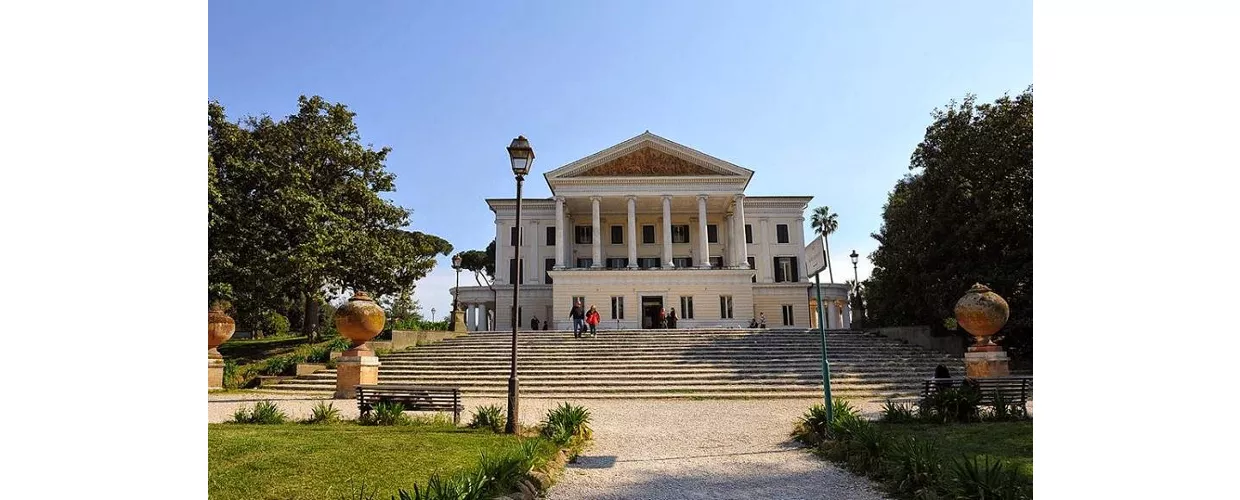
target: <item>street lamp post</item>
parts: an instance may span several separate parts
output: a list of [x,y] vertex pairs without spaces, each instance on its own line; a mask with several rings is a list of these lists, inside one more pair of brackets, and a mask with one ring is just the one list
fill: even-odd
[[859,258],[859,254],[853,249],[850,255],[851,260],[854,267],[854,277],[853,294],[855,299],[860,307],[858,311],[864,320],[864,304],[858,296],[859,283],[859,279],[857,271],[857,266]]
[[435,320],[436,308],[431,308],[432,320],[432,324]]
[[456,286],[453,291],[453,305],[452,312],[451,329],[455,331],[456,327],[455,323],[457,316],[456,312],[457,312],[459,305],[459,279],[461,267],[461,256],[458,254],[452,258],[452,267],[456,272]]
[[516,179],[516,216],[517,238],[514,244],[514,261],[518,267],[513,285],[512,326],[510,377],[508,383],[508,408],[505,432],[511,434],[516,433],[518,424],[518,400],[519,384],[517,374],[517,340],[519,301],[519,286],[522,273],[520,269],[521,263],[520,253],[522,240],[521,221],[522,187],[524,178],[530,171],[534,157],[534,153],[527,139],[518,135],[507,148],[510,159],[511,167]]

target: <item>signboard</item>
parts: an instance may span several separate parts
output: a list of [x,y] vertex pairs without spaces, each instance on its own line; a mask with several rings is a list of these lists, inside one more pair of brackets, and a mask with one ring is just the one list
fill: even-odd
[[825,255],[825,249],[823,241],[821,237],[817,237],[805,248],[805,261],[807,276],[816,274],[823,270],[827,267]]

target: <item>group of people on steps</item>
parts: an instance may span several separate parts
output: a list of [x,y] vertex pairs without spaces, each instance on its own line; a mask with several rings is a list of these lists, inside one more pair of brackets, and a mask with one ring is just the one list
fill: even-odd
[[[573,322],[573,332],[575,338],[583,338],[586,334],[587,328],[591,337],[597,337],[597,327],[602,319],[595,305],[591,305],[586,310],[580,300],[575,302],[569,314]],[[661,308],[658,314],[656,328],[663,329],[676,329],[678,320],[674,307],[668,312]],[[752,318],[748,328],[766,328],[766,319],[763,313],[757,318]],[[540,330],[540,323],[537,317],[532,317],[531,322],[531,329]],[[541,329],[545,330],[549,329],[550,321],[541,322]]]

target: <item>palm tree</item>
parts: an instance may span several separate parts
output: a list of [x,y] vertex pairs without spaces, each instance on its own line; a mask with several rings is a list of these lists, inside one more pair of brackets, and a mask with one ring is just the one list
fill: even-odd
[[824,251],[828,268],[830,282],[834,283],[829,254],[829,249],[828,236],[834,232],[838,227],[837,214],[831,212],[828,206],[821,206],[814,209],[811,219],[811,226],[824,241]]

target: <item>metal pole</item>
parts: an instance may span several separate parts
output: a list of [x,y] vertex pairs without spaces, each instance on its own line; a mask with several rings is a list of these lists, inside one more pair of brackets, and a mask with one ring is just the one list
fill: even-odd
[[[827,413],[829,419],[834,419],[831,395],[829,363],[827,357],[827,346],[825,330],[825,316],[821,293],[819,273],[815,273],[815,280],[816,301],[817,305],[821,343],[822,368],[824,391],[824,403]],[[830,426],[827,426],[827,432],[830,433]]]
[[505,433],[515,434],[517,430],[519,400],[518,399],[519,383],[517,373],[517,340],[519,301],[519,286],[522,275],[520,252],[522,240],[521,219],[521,208],[523,176],[517,174],[516,217],[517,237],[514,254],[514,259],[516,270],[513,286],[512,328],[510,377],[508,381],[508,412]]

